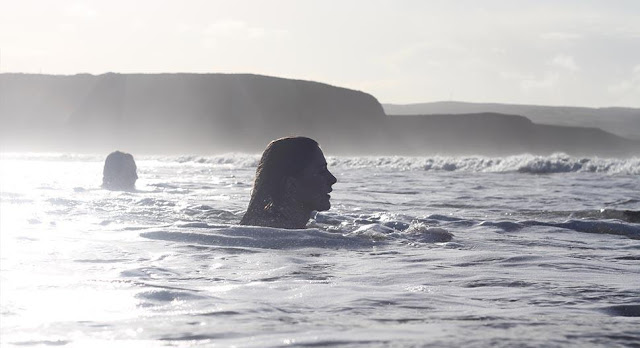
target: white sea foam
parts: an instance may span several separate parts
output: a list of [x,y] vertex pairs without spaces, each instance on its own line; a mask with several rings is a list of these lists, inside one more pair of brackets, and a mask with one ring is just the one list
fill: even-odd
[[[420,170],[429,171],[460,172],[485,172],[489,173],[514,172],[536,174],[571,173],[583,172],[588,173],[600,173],[618,175],[640,175],[640,157],[623,158],[580,157],[570,156],[561,152],[546,156],[526,154],[500,157],[474,156],[358,156],[327,156],[329,167],[356,168],[379,168],[406,171]],[[146,155],[134,156],[137,161],[149,160],[163,162],[174,162],[188,164],[200,164],[226,168],[256,168],[261,157],[256,154],[231,153],[207,156],[201,155],[155,156]],[[3,153],[2,158],[6,160],[21,159],[52,161],[103,161],[107,154],[29,153],[25,154],[17,153]]]
[[575,157],[560,153],[547,156],[538,156],[529,154],[501,157],[464,156],[404,157],[400,156],[382,157],[330,157],[329,164],[333,166],[342,166],[356,168],[383,168],[407,170],[478,172],[514,172],[538,174],[564,173],[571,172],[584,172],[631,175],[640,175],[640,158],[636,157],[627,159],[588,157]]
[[[400,170],[446,171],[453,172],[515,172],[537,174],[581,172],[629,175],[640,175],[640,157],[636,157],[624,159],[615,158],[583,157],[570,156],[562,153],[557,153],[547,156],[543,156],[526,154],[501,157],[467,156],[441,156],[423,157],[401,156],[361,156],[357,157],[339,156],[327,156],[329,167],[358,168],[382,168]],[[183,163],[204,163],[213,165],[230,166],[245,168],[258,166],[259,155],[231,154],[215,156],[193,156],[163,157],[164,161],[175,161]]]

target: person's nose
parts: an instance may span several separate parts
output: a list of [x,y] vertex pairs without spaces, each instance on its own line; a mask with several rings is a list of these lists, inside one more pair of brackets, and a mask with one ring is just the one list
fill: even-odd
[[336,183],[337,182],[337,178],[330,172],[328,172],[329,176],[328,174],[329,180],[329,184],[330,186]]

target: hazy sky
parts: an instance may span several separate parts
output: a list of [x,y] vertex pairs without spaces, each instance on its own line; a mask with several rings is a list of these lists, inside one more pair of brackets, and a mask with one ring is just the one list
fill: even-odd
[[413,103],[446,100],[580,106],[640,106],[640,0],[506,0],[502,1],[358,0],[237,0],[231,1],[195,0],[102,0],[98,1],[46,0],[0,0],[0,71],[57,74],[120,72],[124,73],[193,72],[250,73],[318,81],[372,93],[381,103]]

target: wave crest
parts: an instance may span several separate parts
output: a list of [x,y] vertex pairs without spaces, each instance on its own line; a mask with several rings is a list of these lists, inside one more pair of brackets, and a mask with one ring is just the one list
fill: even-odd
[[[471,172],[515,172],[533,174],[574,173],[578,172],[629,175],[640,175],[640,158],[636,157],[624,159],[614,158],[584,157],[576,157],[561,153],[557,153],[545,156],[526,154],[501,157],[469,156],[437,156],[423,157],[401,156],[328,156],[327,160],[330,167],[351,168],[380,168],[407,171],[421,170],[428,171]],[[245,168],[256,167],[259,161],[260,155],[232,154],[214,156],[182,156],[170,158],[164,158],[164,160],[172,160],[182,163],[186,162],[211,164]]]
[[[625,158],[576,157],[561,153],[545,156],[526,154],[498,157],[474,156],[427,156],[423,157],[403,156],[328,156],[327,160],[330,167],[347,168],[371,168],[409,171],[422,170],[426,171],[507,173],[512,172],[530,174],[576,173],[600,173],[616,175],[640,175],[640,157]],[[172,162],[211,165],[219,167],[240,168],[256,168],[259,162],[260,155],[231,153],[212,156],[190,155],[168,156],[135,156],[136,161],[153,160],[165,162]],[[16,160],[64,160],[87,161],[104,161],[103,155],[83,155],[56,153],[26,153],[22,154],[12,153],[3,153],[3,159]]]
[[627,159],[589,157],[575,157],[560,153],[547,156],[538,156],[529,154],[501,157],[468,156],[464,157],[443,156],[423,157],[403,157],[399,156],[385,157],[329,157],[329,166],[357,167],[362,168],[369,167],[405,170],[480,172],[516,172],[534,174],[542,174],[580,172],[632,175],[640,175],[640,158],[635,157]]

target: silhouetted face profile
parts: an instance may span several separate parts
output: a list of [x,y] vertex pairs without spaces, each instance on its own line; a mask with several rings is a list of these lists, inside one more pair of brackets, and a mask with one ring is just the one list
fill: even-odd
[[114,190],[131,190],[135,189],[135,183],[138,178],[137,173],[137,167],[131,154],[116,151],[109,154],[106,159],[103,171],[103,182],[102,186],[107,189]]
[[325,158],[317,143],[312,139],[304,137],[288,137],[272,141],[264,151],[256,172],[256,178],[249,207],[241,222],[244,225],[262,226],[284,228],[305,228],[312,211],[325,211],[331,207],[329,194],[332,190],[332,185],[337,182],[336,178],[329,172]]
[[304,168],[300,176],[292,178],[295,182],[296,188],[293,192],[297,195],[297,200],[307,209],[311,211],[324,211],[329,210],[331,206],[329,193],[332,191],[332,185],[337,182],[336,178],[329,172],[325,158],[320,148],[316,148],[310,157],[308,165]]

